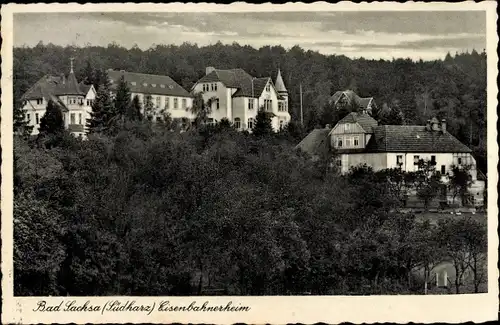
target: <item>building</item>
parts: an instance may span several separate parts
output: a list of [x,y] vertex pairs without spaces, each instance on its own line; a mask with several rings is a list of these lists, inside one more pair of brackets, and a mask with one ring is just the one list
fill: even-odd
[[288,124],[291,118],[288,109],[288,92],[283,81],[280,70],[278,72],[275,84],[270,77],[257,78],[253,77],[241,69],[234,69],[224,70],[207,67],[205,76],[198,80],[192,88],[193,93],[202,93],[203,100],[211,103],[211,112],[209,116],[209,121],[215,123],[225,118],[232,122],[237,129],[242,130],[252,130],[258,110],[262,107],[265,111],[275,114],[272,118],[272,125],[274,130],[278,130]]
[[329,103],[337,109],[346,108],[350,111],[364,111],[370,114],[377,110],[377,106],[373,98],[374,97],[369,97],[363,98],[357,95],[354,91],[350,90],[346,90],[344,91],[338,91],[333,94],[329,101]]
[[25,117],[28,122],[29,126],[33,126],[32,136],[38,134],[41,120],[46,111],[47,104],[51,99],[61,109],[65,127],[73,134],[77,136],[85,136],[86,128],[86,122],[90,117],[91,107],[92,103],[96,96],[96,92],[93,86],[82,83],[78,83],[73,70],[73,64],[71,59],[71,66],[69,76],[63,74],[59,76],[46,75],[39,80],[22,96],[23,106],[25,113]]
[[144,107],[146,101],[146,97],[150,96],[154,107],[154,111],[151,117],[155,121],[162,119],[165,113],[169,113],[172,119],[176,120],[187,119],[191,120],[195,117],[191,110],[193,103],[193,96],[181,86],[168,76],[157,75],[129,72],[122,70],[116,70],[108,69],[107,72],[110,82],[111,91],[115,92],[118,84],[123,76],[130,90],[132,99],[136,94]]
[[[297,147],[315,157],[327,155],[335,156],[335,162],[343,174],[347,173],[350,168],[365,164],[372,167],[374,171],[391,168],[399,168],[407,172],[418,171],[420,160],[431,160],[442,175],[448,175],[452,166],[471,166],[470,172],[473,183],[470,191],[473,195],[475,205],[483,205],[484,176],[476,167],[476,163],[470,149],[458,140],[446,130],[446,120],[440,122],[435,118],[429,120],[425,126],[409,125],[378,125],[378,122],[365,112],[351,112],[337,123],[332,129],[328,128],[314,130],[301,141]],[[443,176],[443,182],[447,183],[447,177]]]

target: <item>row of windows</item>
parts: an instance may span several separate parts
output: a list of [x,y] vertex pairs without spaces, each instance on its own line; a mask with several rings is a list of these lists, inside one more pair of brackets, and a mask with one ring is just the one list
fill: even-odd
[[69,105],[70,104],[76,104],[83,105],[84,98],[83,100],[83,98],[73,97],[68,97],[67,101]]
[[[461,157],[454,157],[456,158],[456,162],[459,166],[465,163],[468,163],[469,157],[470,156],[465,156]],[[397,155],[396,157],[396,161],[397,165],[401,166],[404,164],[403,159],[403,155]],[[414,155],[413,158],[413,164],[414,166],[418,166],[421,159],[419,155]],[[431,155],[430,161],[432,165],[436,165],[437,164],[436,157],[435,155]],[[446,166],[441,164],[440,169],[441,174],[446,174]]]
[[287,110],[287,103],[285,102],[278,102],[278,111],[286,112]]
[[346,137],[337,137],[336,139],[337,147],[339,148],[343,148],[343,147],[347,148],[354,147],[359,147],[360,143],[359,138],[359,136],[354,136],[350,137],[344,136]]
[[[35,116],[36,125],[38,125],[40,121],[39,113],[36,113],[34,114]],[[28,112],[26,115],[26,119],[28,123],[29,122],[31,121],[31,116]]]
[[[161,101],[162,96],[156,96],[153,98],[152,96],[151,100],[157,109],[160,109],[162,100]],[[170,106],[170,97],[165,97],[164,104],[164,108],[169,110]],[[179,107],[179,99],[175,97],[173,99],[173,109],[178,109]],[[187,100],[186,98],[182,98],[181,102],[181,106],[180,108],[186,109],[187,107]],[[143,94],[138,94],[139,100],[144,106],[146,98]]]
[[[141,84],[143,85],[141,86],[147,87],[149,85],[154,88],[158,87],[157,86],[157,84],[153,83],[149,84],[145,82]],[[137,82],[133,81],[129,83],[132,85],[135,86],[137,85]],[[166,85],[164,84],[159,84],[159,87],[162,88],[166,88]],[[169,90],[174,88],[173,85],[168,85]]]
[[213,91],[217,91],[217,83],[212,83],[210,84],[202,84],[203,90],[203,92]]
[[[236,129],[240,129],[242,127],[241,124],[241,119],[239,118],[235,118],[234,121],[234,126]],[[247,127],[248,125],[248,129],[253,129],[254,124],[254,120],[253,118],[249,118],[247,122],[248,122]]]

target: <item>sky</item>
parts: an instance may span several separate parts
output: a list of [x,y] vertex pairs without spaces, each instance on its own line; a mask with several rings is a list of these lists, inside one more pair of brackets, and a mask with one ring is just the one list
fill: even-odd
[[128,48],[136,45],[143,50],[159,44],[174,44],[179,45],[185,42],[196,43],[200,46],[214,44],[219,41],[225,44],[237,43],[258,48],[265,45],[281,45],[287,49],[297,45],[307,50],[313,50],[325,54],[345,55],[352,58],[363,57],[370,59],[410,58],[428,60],[443,59],[447,52],[452,53],[475,49],[479,52],[486,48],[486,15],[484,11],[392,11],[382,12],[354,11],[348,12],[319,12],[189,12],[185,13],[163,12],[149,13],[145,12],[77,13],[18,13],[14,15],[14,46],[34,46],[41,41],[45,44],[84,46],[88,44],[106,46],[113,42]]

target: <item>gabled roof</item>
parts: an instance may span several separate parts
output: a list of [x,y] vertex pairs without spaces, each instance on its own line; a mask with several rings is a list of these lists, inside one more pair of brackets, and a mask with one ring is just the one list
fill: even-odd
[[276,79],[275,86],[276,90],[280,93],[281,92],[287,92],[287,90],[284,84],[281,74],[280,69],[278,69],[278,73]]
[[336,104],[338,101],[342,96],[346,96],[347,99],[349,104],[352,105],[356,106],[362,109],[367,109],[370,105],[374,103],[373,97],[369,97],[363,98],[357,95],[354,91],[350,90],[346,90],[344,91],[338,91],[334,93],[330,99],[330,103]]
[[159,95],[183,97],[191,97],[188,91],[178,84],[171,78],[169,76],[148,74],[129,72],[121,70],[108,70],[107,72],[110,80],[112,81],[110,89],[115,90],[122,76],[123,76],[131,92],[136,93],[154,94]]
[[67,95],[84,95],[83,91],[80,89],[80,85],[76,81],[74,74],[70,74],[67,79],[63,76],[58,76],[46,75],[40,79],[30,88],[26,92],[22,97],[23,100],[30,100],[39,99],[43,98],[47,100],[57,98],[56,96]]
[[88,85],[82,82],[80,82],[79,87],[80,89],[85,95],[88,94],[88,93],[92,87],[92,85]]
[[[268,82],[272,83],[269,77],[262,78],[254,78],[252,86],[252,79],[248,80],[242,80],[239,88],[233,95],[233,97],[250,97],[259,98],[262,93]],[[253,86],[253,91],[252,89]]]
[[369,152],[420,152],[453,153],[470,153],[471,150],[448,132],[434,131],[427,130],[425,126],[418,126],[382,125],[374,128],[374,136],[371,137],[366,149]]
[[242,69],[238,68],[239,69],[230,69],[224,70],[220,69],[216,69],[201,78],[197,83],[214,82],[222,82],[226,87],[231,88],[240,88],[243,82],[247,82],[252,79],[252,76],[250,75]]
[[330,147],[328,135],[330,131],[329,127],[324,129],[315,129],[310,132],[296,147],[296,148],[301,150],[311,155],[312,156],[316,156],[326,154],[329,152]]
[[236,88],[237,90],[232,97],[250,97],[259,98],[268,82],[269,82],[274,86],[270,77],[255,78],[243,70],[244,69],[229,69],[228,70],[216,69],[201,78],[197,83],[222,82],[227,88]]
[[366,133],[373,133],[373,128],[377,126],[378,122],[369,115],[365,113],[355,112],[351,112],[338,122],[337,125],[339,124],[352,123],[356,123],[360,125]]

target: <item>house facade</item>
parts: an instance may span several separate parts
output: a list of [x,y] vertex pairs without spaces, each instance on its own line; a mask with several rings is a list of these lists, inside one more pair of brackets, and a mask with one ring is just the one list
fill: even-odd
[[130,91],[132,100],[137,95],[142,105],[144,114],[144,106],[149,95],[154,108],[151,117],[153,121],[158,121],[164,118],[164,113],[169,113],[172,119],[176,120],[180,120],[184,119],[191,120],[195,117],[191,110],[193,103],[193,96],[181,86],[168,76],[128,72],[124,70],[116,70],[108,69],[107,72],[109,78],[111,91],[115,93],[118,84],[123,77]]
[[483,205],[484,175],[477,170],[475,160],[470,149],[458,140],[446,130],[446,121],[429,120],[425,126],[409,125],[379,125],[367,112],[351,112],[341,120],[331,129],[313,130],[297,147],[315,156],[323,155],[325,152],[335,156],[335,163],[343,174],[348,173],[351,168],[365,164],[372,167],[374,171],[392,168],[399,168],[404,171],[411,172],[419,170],[419,160],[427,160],[432,162],[443,177],[443,183],[447,183],[452,166],[470,166],[470,174],[472,181],[470,192],[473,196],[475,205]]
[[258,78],[253,77],[243,70],[239,69],[222,70],[211,67],[207,67],[205,76],[196,82],[192,89],[192,93],[202,93],[203,100],[210,103],[211,107],[211,111],[209,115],[209,122],[216,123],[225,118],[232,122],[237,130],[251,130],[255,124],[255,120],[258,110],[262,107],[265,111],[273,114],[271,121],[274,130],[278,130],[290,122],[291,117],[288,111],[288,93],[279,70],[277,76],[275,84],[270,77]]
[[75,76],[72,63],[69,76],[62,75],[58,76],[46,75],[39,80],[22,96],[23,106],[26,120],[29,126],[33,126],[32,135],[38,134],[41,120],[46,111],[47,104],[51,100],[60,108],[62,113],[65,127],[73,134],[77,136],[85,136],[86,130],[86,121],[90,118],[91,106],[96,96],[96,92],[93,86],[78,82]]

